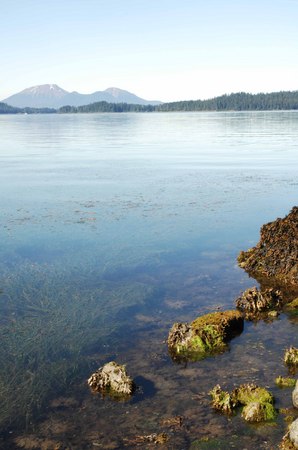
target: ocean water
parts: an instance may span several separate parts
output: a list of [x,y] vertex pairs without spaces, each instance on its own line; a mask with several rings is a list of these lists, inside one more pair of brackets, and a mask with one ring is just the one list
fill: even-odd
[[[256,426],[245,424],[239,416],[228,418],[212,411],[208,392],[217,382],[226,390],[245,382],[254,382],[268,387],[275,396],[278,408],[291,408],[291,391],[275,387],[274,377],[288,374],[282,360],[285,347],[297,344],[297,317],[282,314],[272,322],[246,322],[244,332],[230,343],[229,352],[201,361],[178,364],[171,360],[165,343],[171,325],[178,321],[190,321],[202,313],[235,307],[234,301],[244,289],[259,284],[236,266],[238,252],[257,244],[261,225],[286,215],[298,200],[298,112],[176,113],[0,116],[0,237],[0,396],[2,404],[0,410],[1,448],[64,448],[75,449],[150,448],[156,445],[139,437],[166,432],[170,440],[160,448],[179,449],[232,448],[275,449],[286,430],[285,416],[281,414],[275,424]],[[111,359],[126,365],[128,373],[135,379],[138,389],[130,401],[121,403],[91,393],[85,381],[93,371]],[[168,427],[166,420],[181,415],[182,426]]]

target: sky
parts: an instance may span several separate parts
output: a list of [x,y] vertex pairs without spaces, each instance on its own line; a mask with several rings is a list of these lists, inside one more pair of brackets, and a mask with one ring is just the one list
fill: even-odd
[[104,90],[109,87],[116,87],[127,90],[145,99],[167,101],[210,98],[234,92],[268,92],[284,90],[298,90],[298,0],[110,0],[0,0],[0,100],[29,87],[49,83],[57,84],[65,90],[86,93]]

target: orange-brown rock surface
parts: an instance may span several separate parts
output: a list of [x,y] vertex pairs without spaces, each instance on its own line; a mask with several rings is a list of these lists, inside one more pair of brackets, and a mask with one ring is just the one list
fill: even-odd
[[260,240],[256,246],[246,251],[240,252],[238,259],[239,265],[243,268],[251,275],[257,278],[265,278],[291,285],[298,287],[298,208],[296,205],[284,219],[279,218],[274,221],[262,226]]

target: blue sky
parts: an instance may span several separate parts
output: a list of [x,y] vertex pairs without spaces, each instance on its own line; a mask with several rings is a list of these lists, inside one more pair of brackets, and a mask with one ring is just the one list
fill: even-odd
[[120,0],[0,0],[1,21],[0,32],[1,57],[0,84],[0,100],[32,85],[55,83],[67,90],[88,93],[114,86],[131,91],[146,99],[168,101],[187,99],[208,98],[221,94],[241,91],[254,92],[298,89],[298,0]]

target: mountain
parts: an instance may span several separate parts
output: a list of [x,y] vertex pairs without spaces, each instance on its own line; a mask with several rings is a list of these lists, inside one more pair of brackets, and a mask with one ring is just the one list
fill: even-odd
[[115,87],[109,88],[104,91],[99,91],[89,94],[82,94],[75,91],[73,92],[69,92],[61,88],[55,84],[44,84],[46,85],[32,86],[1,101],[12,106],[22,108],[26,107],[41,108],[59,108],[66,105],[73,106],[80,106],[96,102],[105,101],[111,103],[125,103],[147,105],[157,105],[162,103],[158,101],[149,101],[141,98],[127,91],[116,88]]

